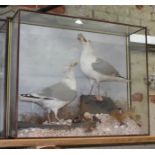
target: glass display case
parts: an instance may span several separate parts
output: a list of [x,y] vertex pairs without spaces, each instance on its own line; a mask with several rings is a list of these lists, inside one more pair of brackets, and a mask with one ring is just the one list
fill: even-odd
[[5,126],[4,124],[5,118],[4,114],[5,116],[5,105],[6,107],[5,100],[5,96],[6,92],[5,94],[6,88],[6,38],[7,22],[4,20],[0,19],[0,138],[4,138],[5,134]]
[[[147,30],[145,27],[95,20],[73,17],[40,13],[29,11],[20,10],[15,15],[9,24],[10,28],[9,30],[10,36],[9,41],[10,47],[9,51],[10,61],[10,75],[9,96],[10,100],[9,105],[9,111],[7,131],[8,136],[20,138],[47,137],[78,137],[107,136],[145,135],[149,135],[148,86],[143,79],[147,79],[147,37],[146,39]],[[139,48],[130,40],[133,34],[144,34],[145,44]]]

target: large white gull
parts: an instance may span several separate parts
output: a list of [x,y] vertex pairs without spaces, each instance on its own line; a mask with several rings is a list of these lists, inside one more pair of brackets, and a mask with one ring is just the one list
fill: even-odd
[[74,68],[77,64],[77,62],[74,63],[70,64],[69,67],[68,71],[66,72],[66,76],[59,82],[46,88],[45,88],[38,93],[34,93],[22,94],[20,95],[20,99],[21,101],[32,102],[39,105],[48,112],[48,121],[51,122],[50,116],[50,112],[53,111],[57,120],[59,120],[58,115],[58,110],[68,104],[72,103],[77,96],[77,85],[76,81]]
[[77,39],[82,43],[83,47],[83,48],[80,59],[80,66],[83,73],[90,79],[91,85],[90,94],[91,94],[95,83],[97,84],[98,90],[98,95],[96,96],[97,100],[102,100],[102,96],[100,94],[100,82],[107,81],[118,81],[127,82],[128,80],[121,76],[114,66],[113,66],[108,62],[102,59],[95,56],[93,52],[93,48],[91,42],[91,41],[86,39],[83,34],[79,33]]

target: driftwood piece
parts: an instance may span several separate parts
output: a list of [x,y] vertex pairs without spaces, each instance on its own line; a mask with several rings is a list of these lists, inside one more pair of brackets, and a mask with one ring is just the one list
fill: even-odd
[[82,114],[86,112],[88,112],[92,114],[101,113],[108,114],[112,112],[113,110],[117,109],[117,107],[112,99],[108,97],[103,97],[103,101],[99,101],[95,99],[97,98],[93,95],[82,95],[80,98],[80,113]]

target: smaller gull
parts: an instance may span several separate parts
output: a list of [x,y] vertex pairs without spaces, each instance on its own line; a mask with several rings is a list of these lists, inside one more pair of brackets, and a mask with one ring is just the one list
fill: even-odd
[[108,62],[100,58],[96,57],[93,53],[93,48],[90,40],[88,40],[82,35],[84,34],[78,34],[78,35],[77,39],[82,43],[83,47],[83,48],[80,60],[80,66],[83,73],[90,79],[91,85],[90,93],[91,95],[95,82],[96,82],[98,89],[98,96],[96,96],[97,101],[98,100],[102,100],[102,96],[100,94],[100,82],[107,81],[122,81],[126,82],[129,80],[127,80],[119,74],[119,73],[115,68],[114,66],[113,66]]
[[57,120],[59,120],[58,116],[58,112],[60,108],[64,107],[64,106],[73,102],[77,96],[77,83],[76,83],[74,67],[79,63],[76,62],[69,65],[69,69],[67,70],[66,75],[63,80],[59,82],[46,88],[45,88],[38,93],[21,94],[20,96],[20,100],[23,101],[36,103],[37,104],[47,111],[48,115],[48,121],[51,122],[50,116],[50,112],[53,111]]

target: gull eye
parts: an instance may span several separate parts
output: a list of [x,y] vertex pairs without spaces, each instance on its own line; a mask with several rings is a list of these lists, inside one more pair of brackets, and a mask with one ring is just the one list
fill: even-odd
[[48,100],[52,100],[50,98],[46,97],[44,97],[44,99]]
[[25,97],[27,95],[25,94],[21,94],[21,96]]

